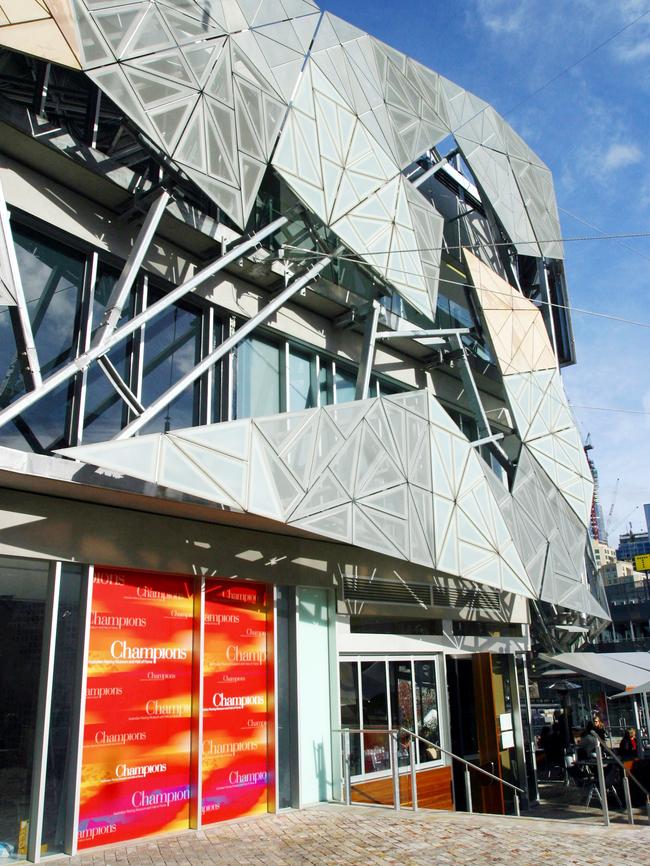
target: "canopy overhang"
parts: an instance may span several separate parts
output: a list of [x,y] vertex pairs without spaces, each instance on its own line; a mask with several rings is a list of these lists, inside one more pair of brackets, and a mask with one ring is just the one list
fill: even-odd
[[585,676],[595,679],[622,690],[622,694],[639,693],[645,691],[650,691],[650,652],[608,653],[582,652],[578,653],[562,653],[555,655],[541,655],[542,659]]

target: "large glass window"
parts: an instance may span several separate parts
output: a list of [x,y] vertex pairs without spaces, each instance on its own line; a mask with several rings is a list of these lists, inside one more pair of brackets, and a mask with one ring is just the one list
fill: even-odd
[[237,350],[236,399],[236,417],[241,418],[265,416],[279,413],[281,409],[280,349],[278,345],[263,339],[250,337],[241,343]]
[[[145,331],[142,391],[142,403],[147,406],[166,391],[194,367],[200,358],[201,324],[201,311],[177,303],[166,309],[147,324]],[[142,432],[165,432],[169,430],[195,426],[198,422],[198,386],[196,382],[182,393],[144,427]],[[149,301],[150,305],[162,296],[158,293],[153,293]]]
[[[440,744],[440,729],[438,689],[435,658],[418,659],[401,657],[367,660],[360,659],[341,661],[340,669],[341,724],[343,728],[362,728],[363,734],[350,734],[351,762],[351,775],[358,776],[390,771],[391,766],[390,743],[386,730],[403,728],[413,731],[435,744]],[[439,751],[433,746],[422,745],[416,751],[417,764],[427,764],[442,759]],[[398,738],[398,763],[400,767],[409,766],[408,738]]]
[[352,401],[356,398],[356,375],[350,371],[341,368],[337,366],[334,379],[335,385],[335,400],[336,404]]
[[289,356],[289,411],[298,411],[316,406],[315,379],[315,357],[299,352],[292,347]]
[[0,856],[21,859],[27,854],[27,838],[30,814],[30,801],[43,637],[48,583],[48,564],[23,560],[1,560],[0,565],[0,654],[2,661],[0,668]]

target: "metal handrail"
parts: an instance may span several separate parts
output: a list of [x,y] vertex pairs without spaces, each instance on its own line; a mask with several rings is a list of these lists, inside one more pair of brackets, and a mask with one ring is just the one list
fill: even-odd
[[640,781],[626,768],[624,763],[620,759],[611,748],[601,741],[600,745],[616,762],[623,770],[627,777],[631,779],[644,794],[650,802],[650,793]]
[[417,777],[415,747],[414,740],[419,740],[431,747],[464,764],[466,797],[468,811],[473,812],[470,773],[471,769],[512,789],[514,793],[515,813],[520,816],[520,803],[519,794],[525,794],[524,790],[483,769],[435,743],[404,727],[396,728],[350,728],[333,729],[333,733],[340,733],[343,738],[343,777],[344,801],[348,806],[351,802],[350,743],[350,734],[380,733],[389,736],[393,785],[394,809],[400,810],[400,788],[399,781],[400,769],[398,765],[398,740],[400,735],[407,735],[409,739],[408,747],[411,782],[412,809],[416,812],[418,808],[417,795]]
[[525,794],[524,790],[513,784],[504,780],[495,774],[489,772],[467,760],[445,749],[438,744],[432,742],[408,729],[401,727],[400,731],[427,744],[452,758],[464,764],[469,768],[474,770],[497,781],[521,794]]

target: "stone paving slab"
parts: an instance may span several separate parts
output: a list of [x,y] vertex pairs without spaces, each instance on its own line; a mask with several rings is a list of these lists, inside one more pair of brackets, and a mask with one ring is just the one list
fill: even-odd
[[625,866],[650,866],[650,829],[647,825],[600,827],[541,820],[519,819],[424,810],[415,814],[405,810],[399,813],[383,808],[324,805],[303,810],[220,824],[208,830],[155,839],[119,847],[108,847],[70,858],[57,858],[56,862],[74,866],[479,866]]

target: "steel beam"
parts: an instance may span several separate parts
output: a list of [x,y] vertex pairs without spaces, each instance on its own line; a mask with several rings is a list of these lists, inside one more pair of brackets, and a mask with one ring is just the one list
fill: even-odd
[[448,158],[445,157],[425,171],[411,183],[415,188],[419,187],[431,177],[436,174],[438,170],[439,170],[448,164]]
[[44,396],[51,392],[85,368],[93,361],[104,355],[113,347],[139,329],[156,315],[183,297],[266,238],[289,222],[287,217],[280,217],[198,272],[191,278],[168,293],[162,298],[116,330],[101,346],[94,347],[52,375],[37,388],[15,401],[0,412],[0,427],[19,415]]
[[117,327],[122,311],[160,222],[170,198],[170,193],[163,189],[158,194],[151,206],[124,266],[120,276],[110,295],[101,324],[93,337],[92,346],[96,347],[105,344]]
[[380,312],[381,308],[379,302],[375,300],[371,304],[365,323],[363,342],[356,383],[355,400],[366,399],[368,396],[370,381],[375,352],[375,343]]
[[3,236],[9,270],[16,303],[16,316],[14,320],[18,330],[17,341],[25,363],[23,365],[26,381],[26,386],[32,393],[42,385],[41,371],[25,297],[20,273],[16,256],[9,215],[1,185],[0,186],[0,231]]
[[123,429],[114,439],[119,440],[131,437],[157,415],[189,386],[228,353],[256,328],[265,322],[293,296],[314,279],[325,269],[338,252],[322,259],[305,274],[291,283],[281,292],[274,296],[272,300],[221,344],[204,358],[190,371],[152,403],[142,414]]
[[376,340],[385,340],[407,338],[413,339],[426,338],[432,338],[458,336],[470,334],[471,329],[467,328],[461,328],[457,329],[415,329],[400,331],[386,331],[377,333]]
[[124,381],[110,360],[106,355],[98,359],[98,364],[115,391],[136,415],[141,415],[144,411],[144,407],[133,392]]
[[494,443],[504,438],[504,433],[498,433],[470,442],[470,446],[474,448],[480,447],[487,444]]

